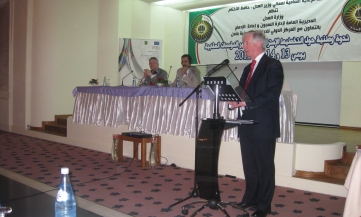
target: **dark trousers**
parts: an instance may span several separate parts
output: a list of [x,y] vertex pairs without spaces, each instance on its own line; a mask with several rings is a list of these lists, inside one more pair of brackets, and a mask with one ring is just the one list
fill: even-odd
[[255,204],[259,210],[265,210],[263,211],[271,210],[271,204],[275,188],[275,174],[274,157],[275,153],[276,139],[257,139],[240,136],[240,142],[242,155],[242,159],[243,165],[246,184],[246,190],[241,203],[251,204]]

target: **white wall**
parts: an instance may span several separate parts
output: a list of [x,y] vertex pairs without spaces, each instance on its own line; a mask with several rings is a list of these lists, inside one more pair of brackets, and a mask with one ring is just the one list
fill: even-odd
[[9,44],[10,28],[8,24],[10,21],[10,3],[5,1],[5,2],[0,3],[0,111],[1,109],[0,116],[0,130],[10,131],[10,111],[9,107],[10,101],[9,72],[8,74],[9,68]]
[[98,36],[97,69],[97,77],[101,83],[105,75],[112,86],[117,85],[119,80],[118,69],[118,55],[119,51],[118,44],[118,26],[120,22],[118,12],[119,4],[119,0],[108,0],[99,2]]
[[18,126],[24,129],[26,126],[26,116],[29,110],[29,105],[27,104],[30,93],[26,88],[30,80],[30,76],[26,75],[27,67],[26,60],[27,56],[28,40],[28,33],[27,29],[29,25],[27,22],[28,18],[28,6],[27,2],[17,1],[10,1],[11,5],[11,33],[12,37],[10,39],[10,103],[11,112],[10,123],[11,128],[14,126]]
[[59,1],[35,0],[33,6],[32,34],[31,71],[31,126],[41,126],[41,122],[47,120],[53,120],[55,114],[67,114],[72,113],[74,99],[71,93],[75,86],[88,85],[88,81],[97,74],[98,30],[98,0],[77,0],[79,1],[67,0]]
[[165,26],[168,28],[165,28],[165,35],[167,36],[164,41],[163,59],[164,61],[163,68],[168,71],[169,71],[171,65],[172,67],[169,77],[169,81],[174,81],[176,74],[177,69],[181,67],[181,55],[186,54],[185,47],[185,31],[186,27],[185,22],[187,14],[173,9],[167,9],[166,14],[164,18]]
[[[185,44],[184,40],[185,34],[185,13],[169,8],[161,6],[154,6],[141,1],[127,0],[119,1],[119,38],[157,39],[163,40],[163,45],[161,67],[168,72],[172,65],[172,69],[169,78],[172,82],[175,77],[175,72],[181,65],[181,57],[185,52]],[[124,85],[130,85],[133,77],[129,76],[124,79]],[[122,78],[125,74],[118,75]]]
[[361,62],[343,62],[342,67],[342,95],[341,106],[342,104],[341,111],[341,116],[340,125],[343,126],[354,127],[361,128],[361,87],[360,83],[361,79]]
[[120,37],[127,38],[131,38],[132,36],[132,30],[131,32],[132,26],[132,18],[133,8],[132,4],[133,0],[121,0],[123,1],[119,1],[118,16],[118,36]]
[[9,92],[1,91],[0,92],[0,106],[1,110],[0,115],[0,130],[6,131],[10,131],[9,114],[10,114],[9,107],[10,101]]
[[301,122],[322,124],[335,125],[340,125],[341,94],[342,78],[342,62],[323,62],[317,63],[313,62],[311,63],[283,63],[285,77],[285,81],[287,81],[296,95],[298,100],[296,122]]

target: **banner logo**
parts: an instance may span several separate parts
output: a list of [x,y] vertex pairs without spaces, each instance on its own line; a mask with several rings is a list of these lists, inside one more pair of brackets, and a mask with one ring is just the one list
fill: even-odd
[[213,23],[211,19],[208,15],[202,14],[200,14],[194,18],[190,25],[190,34],[193,40],[198,43],[203,43],[207,41],[211,36],[213,31]]
[[361,0],[348,0],[350,1],[346,2],[343,8],[342,13],[342,21],[344,25],[349,31],[357,33],[361,33]]

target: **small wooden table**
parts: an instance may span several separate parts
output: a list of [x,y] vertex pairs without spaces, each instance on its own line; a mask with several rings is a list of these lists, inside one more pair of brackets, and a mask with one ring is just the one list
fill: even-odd
[[[138,161],[138,148],[139,142],[141,145],[141,167],[144,168],[146,167],[146,145],[147,143],[151,143],[152,138],[143,138],[128,136],[123,135],[119,135],[118,146],[118,152],[119,162],[123,162],[123,141],[128,141],[133,142],[133,158],[137,159]],[[159,165],[161,161],[160,162],[161,154],[161,136],[156,136],[157,142],[157,164]]]

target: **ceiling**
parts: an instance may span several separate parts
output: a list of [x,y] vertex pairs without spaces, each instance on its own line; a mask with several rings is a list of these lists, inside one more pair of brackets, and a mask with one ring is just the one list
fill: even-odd
[[[215,6],[228,4],[244,2],[251,1],[253,0],[182,0],[181,2],[179,1],[180,0],[176,1],[181,3],[175,3],[171,5],[167,5],[167,7],[183,11],[199,8],[201,8]],[[161,0],[141,0],[141,1],[149,3],[160,1]]]

